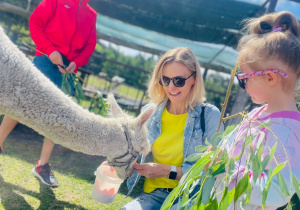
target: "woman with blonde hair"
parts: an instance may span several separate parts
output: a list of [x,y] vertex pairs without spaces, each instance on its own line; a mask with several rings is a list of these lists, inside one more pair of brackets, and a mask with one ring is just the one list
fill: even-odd
[[201,73],[199,64],[196,57],[190,49],[183,47],[170,50],[163,55],[157,64],[150,80],[148,91],[151,99],[151,104],[157,105],[154,113],[147,123],[149,133],[148,137],[151,145],[153,160],[152,162],[136,164],[134,176],[128,179],[129,195],[141,176],[145,176],[144,193],[134,200],[126,204],[122,209],[159,209],[168,195],[178,184],[184,172],[186,172],[194,162],[184,162],[184,159],[195,152],[195,147],[204,144],[205,140],[210,140],[211,136],[216,132],[220,116],[220,112],[215,106],[205,103],[205,92],[203,79]]

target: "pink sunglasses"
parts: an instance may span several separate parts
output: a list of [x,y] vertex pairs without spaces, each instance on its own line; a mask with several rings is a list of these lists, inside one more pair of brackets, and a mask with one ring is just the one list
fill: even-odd
[[246,85],[247,78],[254,77],[254,76],[258,76],[266,74],[268,72],[272,72],[277,73],[283,76],[283,78],[288,78],[288,75],[282,71],[281,70],[269,69],[268,70],[264,70],[251,73],[247,73],[243,74],[240,72],[237,73],[236,76],[239,82],[240,87],[244,89],[245,89]]

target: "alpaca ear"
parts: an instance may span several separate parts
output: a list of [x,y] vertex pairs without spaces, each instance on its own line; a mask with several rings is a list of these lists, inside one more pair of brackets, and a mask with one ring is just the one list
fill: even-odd
[[111,93],[109,93],[107,97],[108,102],[110,106],[110,107],[113,117],[118,117],[123,115],[124,114],[122,110],[118,104],[117,103],[115,99],[113,94]]
[[138,117],[138,125],[140,129],[144,124],[152,115],[155,107],[153,106],[148,107],[144,112],[142,112]]

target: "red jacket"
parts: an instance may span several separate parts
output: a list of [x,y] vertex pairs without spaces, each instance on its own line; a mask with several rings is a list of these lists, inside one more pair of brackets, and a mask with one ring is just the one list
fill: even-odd
[[[37,51],[36,56],[42,55],[40,52],[47,54],[49,56],[54,51],[58,51],[67,57],[68,61],[76,63],[77,68],[86,64],[96,45],[96,21],[97,13],[86,3],[90,0],[43,0],[36,8],[33,12],[29,20],[29,27],[32,39],[35,42]],[[78,72],[76,68],[75,73]]]

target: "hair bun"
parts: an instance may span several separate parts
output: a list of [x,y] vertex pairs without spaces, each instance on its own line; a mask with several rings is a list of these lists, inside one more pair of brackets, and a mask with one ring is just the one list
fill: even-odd
[[269,23],[265,21],[261,21],[260,24],[260,29],[261,33],[264,33],[271,32],[273,28],[273,26]]
[[294,14],[290,13],[292,12],[283,11],[278,13],[275,18],[275,24],[278,24],[275,26],[279,26],[282,27],[282,31],[287,31],[293,34],[297,37],[299,37],[300,35],[300,30],[299,23],[297,19]]

